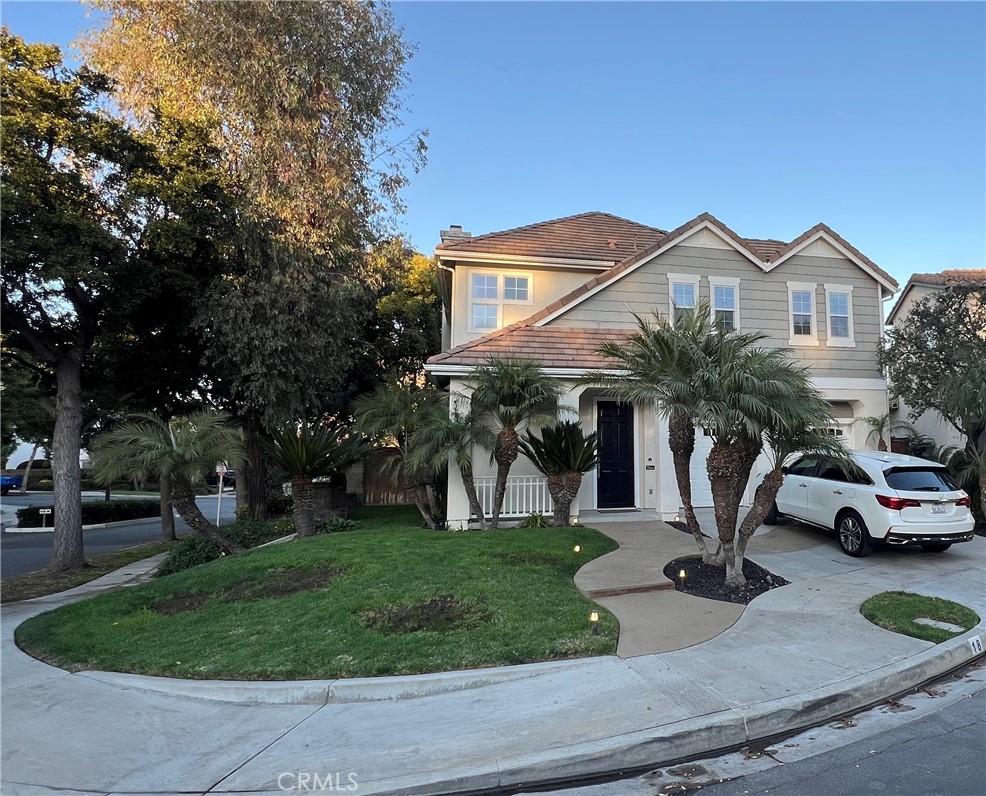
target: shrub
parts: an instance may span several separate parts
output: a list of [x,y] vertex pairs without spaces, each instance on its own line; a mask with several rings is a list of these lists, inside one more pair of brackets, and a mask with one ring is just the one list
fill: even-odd
[[336,517],[317,523],[316,533],[335,533],[355,530],[358,524],[354,521],[343,517]]
[[524,528],[548,528],[550,524],[544,516],[542,512],[532,512],[520,523],[519,527]]
[[[160,512],[160,505],[158,501],[150,500],[119,500],[115,501],[104,501],[86,502],[82,504],[82,523],[88,525],[153,517],[158,516]],[[42,527],[40,511],[41,506],[29,506],[18,510],[17,514],[19,527]],[[46,525],[51,525],[53,515],[48,515]]]
[[[289,516],[264,522],[260,522],[248,519],[239,519],[228,525],[222,526],[222,534],[230,540],[248,549],[277,539],[294,532],[293,523]],[[197,534],[190,534],[173,547],[156,573],[158,577],[175,573],[191,567],[218,559],[221,551],[216,544]]]

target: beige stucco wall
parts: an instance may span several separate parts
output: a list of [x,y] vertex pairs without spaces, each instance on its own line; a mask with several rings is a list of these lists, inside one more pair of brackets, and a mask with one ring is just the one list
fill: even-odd
[[452,313],[450,347],[457,346],[487,334],[492,330],[470,330],[471,310],[471,298],[470,294],[471,274],[477,272],[507,274],[512,273],[529,274],[532,279],[532,302],[525,304],[502,304],[501,327],[523,320],[593,278],[600,271],[592,270],[564,270],[552,268],[537,268],[460,262],[456,265],[453,286]]

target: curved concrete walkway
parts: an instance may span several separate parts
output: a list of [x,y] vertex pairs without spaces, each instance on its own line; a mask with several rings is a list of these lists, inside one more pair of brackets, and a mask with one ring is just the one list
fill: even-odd
[[[903,550],[878,551],[865,560],[848,559],[826,538],[806,548],[790,550],[792,529],[779,528],[754,540],[755,560],[793,582],[755,599],[732,625],[708,641],[671,652],[620,659],[616,656],[455,674],[472,680],[457,691],[429,684],[429,678],[379,678],[375,697],[351,680],[292,704],[248,704],[263,695],[225,688],[253,689],[257,684],[196,683],[196,696],[147,690],[139,677],[58,670],[22,654],[13,642],[13,629],[24,619],[73,598],[65,594],[3,607],[2,662],[3,794],[78,793],[303,793],[301,774],[358,782],[357,794],[435,794],[529,783],[631,767],[659,765],[821,722],[896,693],[976,657],[970,642],[982,641],[986,624],[939,646],[897,635],[868,624],[857,611],[861,600],[882,590],[903,589],[955,599],[986,617],[986,540],[979,538],[939,555]],[[138,566],[110,576],[118,583],[140,574]],[[296,684],[258,684],[285,689],[309,687]],[[95,581],[73,595],[100,588]],[[628,535],[625,555],[637,549]]]

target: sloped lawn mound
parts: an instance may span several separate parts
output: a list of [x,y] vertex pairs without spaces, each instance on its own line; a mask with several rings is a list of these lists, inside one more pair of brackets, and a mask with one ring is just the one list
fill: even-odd
[[[607,613],[577,593],[572,577],[582,564],[617,548],[615,542],[588,528],[505,530],[482,533],[459,533],[419,530],[414,516],[369,511],[358,517],[361,529],[260,548],[42,614],[19,626],[15,639],[24,650],[54,665],[187,678],[252,679],[305,679],[420,673],[614,653],[619,625],[614,619],[601,622],[600,636],[592,635],[587,619],[591,610]],[[572,554],[573,545],[581,545],[581,555]]]

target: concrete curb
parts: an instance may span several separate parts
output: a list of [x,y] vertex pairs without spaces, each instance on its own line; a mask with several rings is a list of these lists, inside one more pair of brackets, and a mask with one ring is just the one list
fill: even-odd
[[115,686],[212,701],[246,704],[315,704],[370,702],[406,700],[471,689],[551,674],[559,671],[590,667],[603,660],[620,660],[613,656],[595,657],[480,669],[400,676],[297,681],[188,680],[113,672],[91,671],[81,672],[75,675]]
[[[121,527],[121,526],[151,524],[157,522],[161,522],[161,516],[153,517],[85,525],[82,528],[83,531],[95,529]],[[6,527],[3,532],[24,534],[31,533],[54,533],[54,527],[41,528],[35,527],[26,528],[14,527]]]
[[502,788],[545,787],[567,781],[671,765],[684,760],[714,756],[722,752],[776,736],[793,734],[857,711],[907,691],[984,655],[971,649],[970,641],[986,638],[986,631],[980,626],[962,635],[888,666],[813,690],[744,708],[735,708],[641,731],[513,758],[496,759],[494,772],[450,770],[439,775],[416,776],[390,781],[380,789],[367,782],[371,793],[392,796],[419,796],[426,793],[436,796]]

